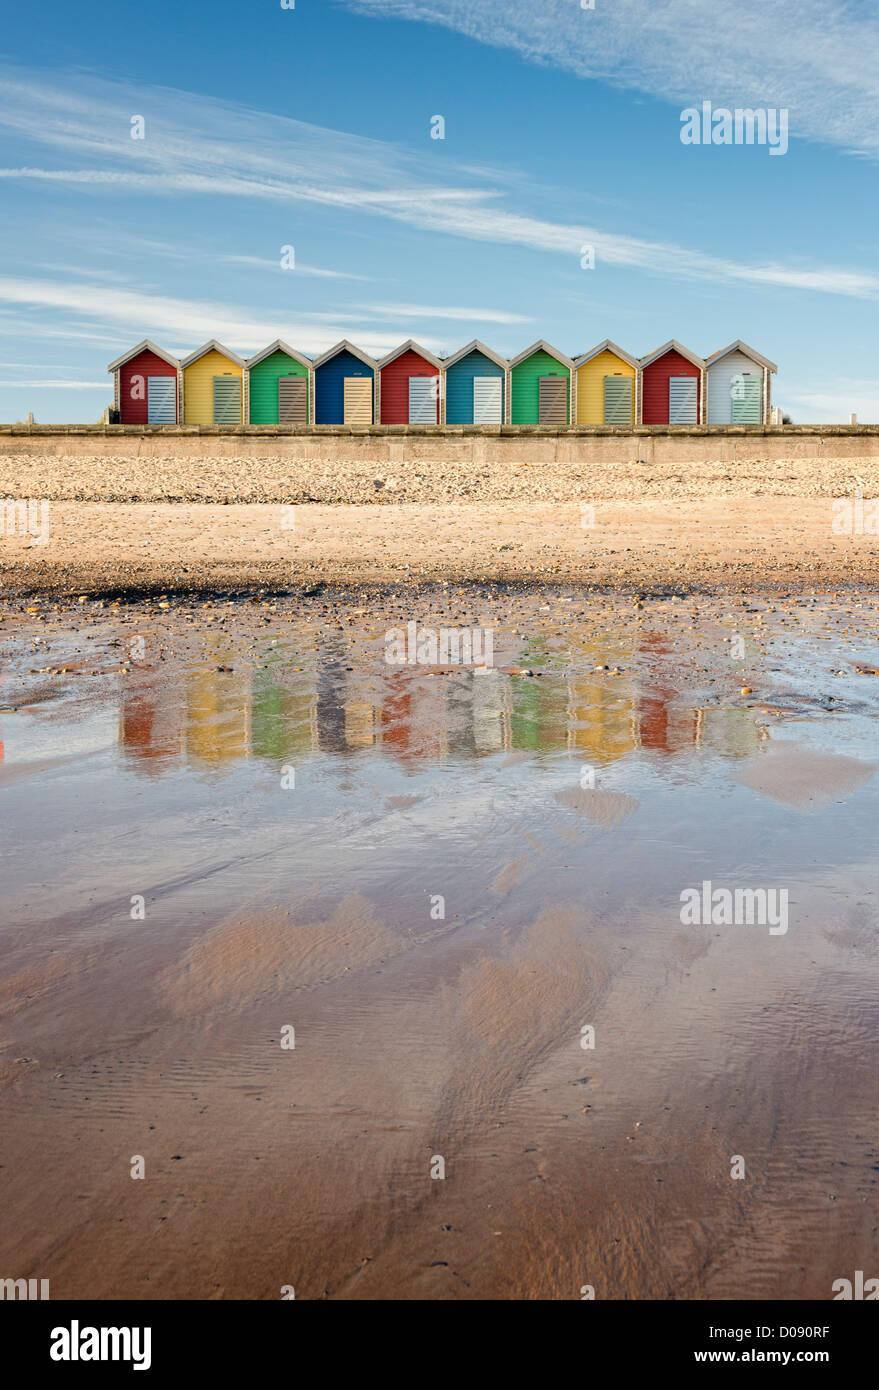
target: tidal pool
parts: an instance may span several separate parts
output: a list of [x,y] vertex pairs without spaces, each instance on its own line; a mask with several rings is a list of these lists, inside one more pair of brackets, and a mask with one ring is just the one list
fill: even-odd
[[[835,1279],[877,1276],[879,961],[877,921],[879,618],[875,594],[612,598],[572,590],[512,593],[475,588],[400,593],[66,604],[43,598],[7,611],[2,626],[0,802],[4,852],[0,979],[1,1273],[50,1279],[52,1298],[279,1298],[285,1286],[304,1298],[630,1298],[831,1298]],[[492,632],[493,667],[389,665],[386,634],[405,623]],[[684,920],[688,890],[707,908]]]

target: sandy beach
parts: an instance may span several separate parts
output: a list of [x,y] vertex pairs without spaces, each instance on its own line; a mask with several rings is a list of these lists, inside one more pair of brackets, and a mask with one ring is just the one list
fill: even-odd
[[538,583],[566,580],[590,587],[629,591],[674,586],[699,592],[754,592],[777,586],[803,588],[876,581],[879,535],[835,534],[832,498],[733,495],[699,500],[559,502],[424,505],[178,504],[59,501],[48,504],[46,544],[26,535],[10,535],[0,541],[0,583],[7,594],[52,590],[93,593],[240,588],[290,589],[317,583],[428,583],[433,580]]
[[[1,1156],[8,1192],[2,1265],[51,1278],[54,1298],[279,1298],[489,1298],[764,1299],[827,1298],[834,1279],[874,1260],[879,1163],[870,1095],[877,966],[874,928],[875,721],[879,712],[876,536],[834,528],[834,498],[870,488],[870,471],[844,460],[734,487],[729,474],[671,472],[643,488],[611,469],[604,493],[544,478],[532,496],[507,474],[484,496],[411,498],[415,475],[361,499],[362,469],[341,501],[227,497],[228,461],[177,502],[153,499],[149,460],[129,470],[130,497],[70,462],[9,480],[49,499],[44,535],[6,534],[0,546],[2,671],[0,794],[9,810],[0,1007]],[[792,902],[790,931],[683,923],[681,891],[708,881],[781,886]],[[493,634],[490,668],[387,664],[388,632],[409,626]]]

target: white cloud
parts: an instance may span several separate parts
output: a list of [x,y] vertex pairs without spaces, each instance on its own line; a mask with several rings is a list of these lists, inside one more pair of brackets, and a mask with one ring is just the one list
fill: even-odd
[[104,382],[95,382],[60,380],[0,380],[0,388],[17,388],[38,389],[45,388],[83,390],[97,390],[108,391],[109,378]]
[[[244,254],[225,254],[214,257],[218,263],[241,264],[282,272],[280,257],[274,259]],[[366,281],[372,277],[306,265],[297,260],[295,266],[295,273],[297,276]],[[180,259],[186,258],[181,254]]]
[[[423,159],[382,142],[167,89],[140,89],[91,78],[81,92],[73,78],[62,88],[0,76],[0,127],[30,142],[105,161],[103,167],[49,169],[25,164],[0,170],[0,179],[49,182],[136,195],[237,197],[293,205],[301,202],[388,217],[419,230],[495,244],[514,245],[579,259],[583,245],[594,246],[598,264],[638,269],[669,278],[816,291],[870,300],[879,298],[879,275],[830,266],[809,269],[776,262],[755,264],[586,225],[556,223],[505,207],[503,189],[467,186],[468,171],[451,168],[445,185],[427,178]],[[503,17],[510,34],[525,34],[532,19],[540,35],[553,29],[538,18],[551,13],[569,25],[593,22],[597,13],[556,3],[504,6]],[[497,5],[472,0],[474,30],[501,28]],[[143,142],[128,139],[130,113],[145,114],[147,137]],[[681,0],[669,0],[669,5],[638,7],[653,25],[669,7],[680,15]],[[448,15],[463,27],[472,3],[448,5]],[[414,15],[430,17],[432,7],[406,0]],[[545,59],[559,46],[547,37]],[[363,270],[355,263],[343,273],[358,276]],[[716,36],[715,11],[705,25]],[[515,192],[522,195],[521,179],[511,179]]]
[[[214,336],[239,352],[253,353],[280,336],[306,352],[322,352],[346,336],[344,322],[318,323],[306,320],[297,324],[275,314],[260,315],[223,304],[159,296],[113,287],[0,276],[0,303],[74,312],[99,319],[103,323],[120,327],[128,339],[137,340],[145,336],[175,341],[184,355]],[[382,355],[399,345],[400,335],[368,331],[364,334],[362,346],[371,353]],[[433,347],[435,340],[428,339],[424,346]]]
[[447,307],[389,303],[391,304],[366,304],[357,307],[377,316],[392,318],[445,319],[462,322],[471,321],[502,324],[518,324],[532,321],[526,316],[509,312],[473,307]]
[[851,413],[856,413],[860,424],[879,422],[879,379],[832,378],[821,381],[820,386],[808,384],[796,391],[785,391],[783,399],[778,402],[791,415],[795,422],[810,421],[831,422],[848,424]]
[[879,134],[875,114],[879,100],[879,16],[874,5],[830,4],[823,0],[739,0],[729,5],[693,0],[598,0],[593,10],[584,9],[574,0],[383,0],[348,0],[349,8],[372,16],[422,21],[448,27],[485,44],[514,50],[530,61],[552,64],[581,78],[594,79],[684,105],[705,98],[717,105],[787,107],[791,113],[791,134],[879,157]]

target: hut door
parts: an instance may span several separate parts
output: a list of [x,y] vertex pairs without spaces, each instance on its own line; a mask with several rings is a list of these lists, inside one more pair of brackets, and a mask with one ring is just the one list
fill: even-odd
[[278,419],[280,424],[307,424],[307,385],[305,377],[296,376],[278,377]]
[[502,424],[502,377],[473,377],[473,420],[475,424]]
[[366,377],[344,378],[343,384],[344,394],[344,424],[366,426],[372,424],[372,376]]
[[670,377],[669,382],[669,423],[673,425],[697,424],[698,406],[698,379],[694,377]]
[[176,377],[148,377],[148,424],[176,424],[176,396],[177,386]]
[[609,376],[604,378],[604,423],[609,425],[624,426],[631,426],[633,421],[632,396],[632,379],[620,376]]
[[213,378],[213,423],[225,425],[237,425],[241,423],[241,378],[229,376],[221,376]]
[[761,423],[761,384],[759,376],[750,373],[740,374],[733,375],[731,383],[731,421],[732,425],[757,424]]
[[567,425],[567,382],[564,376],[539,377],[539,397],[538,424],[562,426]]
[[438,378],[434,377],[409,377],[409,423],[418,424],[436,424],[438,417],[437,405],[438,389]]

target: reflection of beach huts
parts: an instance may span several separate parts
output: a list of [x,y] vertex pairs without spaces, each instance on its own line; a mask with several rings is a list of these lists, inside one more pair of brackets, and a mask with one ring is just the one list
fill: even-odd
[[279,762],[294,756],[309,754],[318,747],[317,718],[317,697],[313,677],[304,673],[288,679],[281,685],[277,675],[270,670],[257,670],[252,677],[251,698],[251,739],[253,756]]
[[703,418],[703,395],[704,361],[675,340],[671,340],[641,360],[642,423],[646,425],[693,425],[701,423]]
[[120,411],[120,424],[176,424],[178,420],[178,405],[181,375],[181,365],[177,359],[145,338],[138,345],[109,364],[108,371],[114,377],[114,408]]
[[636,723],[636,687],[631,673],[633,654],[632,647],[601,641],[590,641],[577,651],[578,660],[587,655],[589,667],[604,666],[623,668],[623,674],[610,678],[598,671],[589,671],[568,681],[568,748],[596,763],[610,763],[625,757],[637,746]]
[[577,425],[611,425],[632,427],[637,419],[639,368],[638,360],[606,338],[601,344],[575,360],[577,409],[576,414]]
[[410,339],[379,362],[380,378],[380,406],[381,424],[438,424],[440,419],[441,363],[437,358]]
[[245,364],[243,360],[215,340],[211,340],[183,360],[184,423],[189,424],[240,425],[244,420],[243,408]]
[[475,340],[444,361],[445,391],[445,423],[450,424],[503,424],[505,420],[507,375],[507,362],[479,341]]
[[571,388],[573,361],[543,340],[539,340],[510,361],[510,422],[515,425],[567,426],[570,422]]
[[707,424],[712,425],[759,425],[768,423],[771,409],[771,374],[777,371],[776,365],[740,340],[736,340],[724,349],[706,358],[707,390]]
[[710,752],[731,758],[743,758],[752,756],[763,747],[765,736],[750,710],[737,708],[707,707],[692,710],[694,744]]
[[369,749],[381,740],[381,721],[375,677],[368,672],[355,670],[347,674],[344,692],[344,728],[346,745],[349,750]]
[[375,360],[344,339],[314,361],[315,399],[315,423],[319,425],[370,425],[374,424],[375,384],[378,364]]
[[545,674],[540,680],[512,678],[511,687],[511,703],[510,726],[511,744],[514,749],[546,752],[565,747],[568,729],[568,686],[566,678]]
[[186,749],[190,761],[197,764],[214,765],[235,761],[247,757],[250,749],[251,716],[250,689],[244,678],[230,673],[204,669],[190,673],[186,681]]
[[277,340],[247,361],[248,381],[249,419],[251,424],[275,424],[306,425],[311,421],[311,364],[308,358],[296,351],[280,340]]
[[474,750],[477,755],[486,755],[511,749],[512,745],[511,729],[512,699],[509,679],[489,667],[485,672],[474,678],[471,684],[472,737]]
[[673,717],[672,707],[676,697],[676,690],[670,679],[670,659],[672,651],[667,636],[654,632],[645,632],[640,636],[637,647],[641,668],[637,694],[637,719],[638,741],[642,749],[665,753],[675,751],[681,734]]
[[449,712],[445,678],[389,670],[384,679],[380,716],[382,749],[404,765],[410,767],[444,759],[449,753]]
[[126,759],[140,772],[157,775],[164,770],[164,765],[182,753],[184,738],[184,716],[183,703],[178,689],[168,682],[165,672],[146,668],[135,669],[130,678],[122,687],[118,738]]

